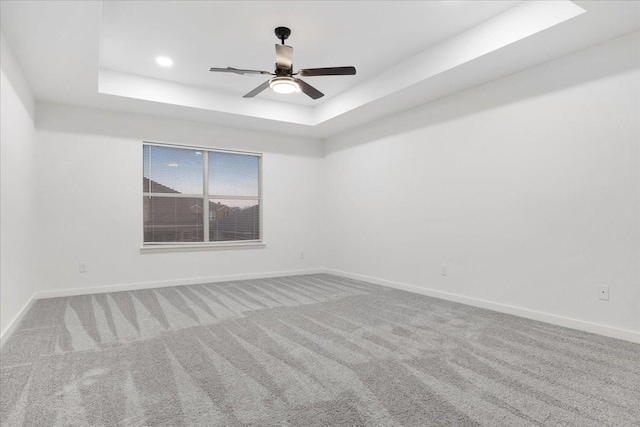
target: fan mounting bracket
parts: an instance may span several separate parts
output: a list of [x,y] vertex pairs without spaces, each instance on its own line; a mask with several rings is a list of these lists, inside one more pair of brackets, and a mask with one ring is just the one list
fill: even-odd
[[285,44],[285,40],[290,36],[291,32],[290,28],[284,27],[277,27],[274,32],[277,38],[280,39],[283,45]]

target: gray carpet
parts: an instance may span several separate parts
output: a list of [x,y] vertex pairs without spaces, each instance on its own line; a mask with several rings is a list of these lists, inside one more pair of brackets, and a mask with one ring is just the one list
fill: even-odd
[[1,426],[88,426],[92,425],[247,426],[640,426],[640,345],[571,330],[508,315],[328,275],[323,274],[272,279],[242,281],[38,300],[1,350]]

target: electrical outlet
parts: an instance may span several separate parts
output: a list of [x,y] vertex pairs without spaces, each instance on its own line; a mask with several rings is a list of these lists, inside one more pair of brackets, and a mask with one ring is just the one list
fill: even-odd
[[442,265],[441,275],[443,276],[447,276],[448,274],[448,266],[445,264]]
[[79,272],[82,273],[86,273],[88,271],[86,263],[79,263]]
[[299,254],[299,259],[305,259],[305,254],[302,250]]
[[598,286],[599,292],[599,299],[608,301],[609,299],[609,287],[607,286]]

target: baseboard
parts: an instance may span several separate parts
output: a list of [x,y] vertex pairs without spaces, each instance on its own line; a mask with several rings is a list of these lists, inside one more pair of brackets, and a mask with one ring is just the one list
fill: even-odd
[[583,331],[632,342],[636,343],[640,343],[640,332],[631,331],[556,315],[488,301],[416,286],[367,276],[329,269],[325,269],[324,272],[330,274],[367,282],[387,287],[403,290],[428,296],[461,303],[534,320]]
[[141,282],[125,284],[118,284],[92,287],[76,288],[36,292],[35,299],[49,298],[91,294],[146,289],[164,287],[210,283],[239,280],[244,280],[302,275],[323,273],[324,269],[308,269],[304,270],[295,270],[289,271],[269,272],[235,275],[207,277],[201,277],[177,280],[157,281]]
[[109,285],[96,287],[78,288],[38,292],[34,295],[2,333],[1,340],[3,344],[28,310],[33,301],[37,299],[122,291],[126,291],[153,288],[239,280],[244,280],[324,273],[355,279],[383,286],[488,309],[521,317],[601,335],[624,340],[640,344],[640,332],[626,330],[566,317],[493,302],[461,295],[449,293],[388,280],[330,269],[307,269],[301,270],[256,273],[249,274],[194,278],[177,280],[141,282],[136,283]]
[[1,332],[0,339],[0,347],[3,346],[18,325],[33,303],[36,299],[34,294],[27,302],[23,307],[9,323],[7,327]]

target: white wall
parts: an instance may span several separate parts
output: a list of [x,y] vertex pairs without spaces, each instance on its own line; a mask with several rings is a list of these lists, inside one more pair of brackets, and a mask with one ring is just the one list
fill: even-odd
[[[640,333],[640,182],[639,178],[640,110],[639,37],[636,33],[443,99],[423,107],[329,140],[326,149],[327,208],[326,245],[328,269],[415,287],[573,319]],[[610,285],[610,301],[599,301],[597,285]],[[441,264],[448,265],[449,276],[441,276]]]
[[[263,275],[315,270],[323,267],[321,231],[317,224],[321,221],[322,147],[319,141],[159,118],[43,103],[37,105],[36,138],[39,267],[37,286],[38,296],[56,295],[62,290],[94,291],[106,286],[127,285],[135,287],[166,283],[193,283],[233,276]],[[263,152],[264,236],[267,247],[260,249],[210,250],[162,253],[141,253],[142,237],[142,140]],[[79,273],[79,262],[87,263],[88,273]],[[305,259],[299,259],[300,250],[305,252]]]
[[33,98],[27,85],[3,36],[0,35],[0,192],[2,196],[0,207],[0,329],[3,337],[14,320],[28,303],[34,293],[34,275],[36,262],[32,231],[35,223],[34,207],[34,175],[33,160],[34,145]]

